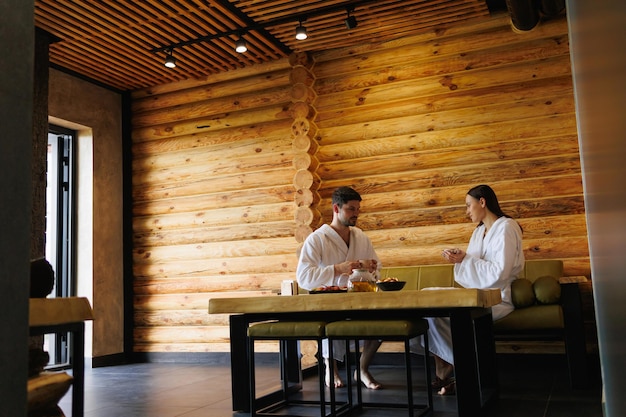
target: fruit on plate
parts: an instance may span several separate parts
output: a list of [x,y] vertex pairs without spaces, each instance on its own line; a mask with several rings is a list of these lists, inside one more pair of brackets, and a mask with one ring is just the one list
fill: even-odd
[[398,278],[394,277],[387,277],[381,280],[376,281],[378,282],[395,282],[399,281]]
[[345,291],[346,289],[346,287],[334,286],[321,286],[323,287],[318,287],[313,290],[313,291],[317,292],[332,291]]

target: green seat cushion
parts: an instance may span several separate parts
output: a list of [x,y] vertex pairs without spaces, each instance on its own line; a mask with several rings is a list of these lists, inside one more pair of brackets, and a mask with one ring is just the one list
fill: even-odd
[[537,278],[533,284],[533,289],[538,303],[543,304],[554,304],[559,302],[561,294],[561,288],[559,283],[554,277],[550,276],[543,276],[538,278]]
[[248,328],[248,336],[254,338],[277,339],[291,338],[295,339],[304,338],[322,338],[325,334],[325,327],[326,323],[321,321],[296,321],[292,322],[282,321],[275,321],[277,322],[260,323],[253,325]]
[[535,294],[533,288],[533,284],[530,280],[523,278],[519,278],[514,280],[511,286],[511,295],[513,304],[517,308],[523,308],[528,307],[536,303],[536,299]]
[[326,326],[326,334],[328,337],[341,338],[378,337],[382,338],[387,337],[403,337],[412,338],[424,334],[428,328],[428,322],[420,319],[418,320],[346,320],[328,323]]
[[506,316],[494,322],[494,333],[508,333],[520,331],[559,329],[564,329],[563,313],[560,304],[552,304],[550,305],[537,305],[527,308],[515,310]]

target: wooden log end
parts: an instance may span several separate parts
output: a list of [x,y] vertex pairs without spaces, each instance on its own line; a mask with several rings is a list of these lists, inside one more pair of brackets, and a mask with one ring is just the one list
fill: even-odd
[[294,219],[298,225],[310,225],[314,218],[315,217],[312,209],[308,207],[297,207],[294,213]]
[[297,152],[294,156],[292,163],[292,165],[296,171],[299,170],[308,170],[311,165],[312,161],[312,159],[311,155],[305,152]]
[[298,151],[307,153],[311,154],[310,150],[312,143],[311,139],[305,134],[299,134],[295,135],[292,143],[292,147],[294,151],[298,152]]
[[292,67],[299,66],[303,66],[306,68],[312,68],[315,63],[314,59],[311,55],[303,51],[299,51],[301,52],[296,52],[292,53],[289,57],[289,62]]
[[294,120],[303,119],[312,120],[316,117],[316,112],[314,107],[307,103],[302,101],[292,103],[291,110],[292,116]]
[[290,76],[290,84],[292,85],[299,84],[303,84],[310,87],[314,84],[315,80],[315,75],[307,68],[303,66],[297,66],[292,69]]
[[[299,243],[303,243],[306,239],[313,231],[313,229],[308,225],[301,224],[296,227],[294,235],[297,242]],[[299,254],[301,247],[300,247],[297,252],[299,258]]]
[[316,355],[317,351],[317,342],[309,340],[301,341],[300,350],[301,348],[301,362],[303,369],[309,367],[317,365],[317,359]]
[[305,189],[310,189],[314,182],[314,175],[310,171],[302,169],[297,171],[294,177],[293,182],[294,186],[296,190]]
[[294,201],[298,207],[309,207],[313,204],[314,198],[313,192],[308,189],[298,189],[295,194]]
[[314,89],[303,84],[293,84],[291,90],[291,97],[293,102],[304,102],[310,104],[316,101],[317,95]]

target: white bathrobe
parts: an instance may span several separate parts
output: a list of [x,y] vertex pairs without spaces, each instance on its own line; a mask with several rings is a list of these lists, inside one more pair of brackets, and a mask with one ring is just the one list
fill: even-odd
[[[296,273],[298,284],[303,289],[310,290],[323,286],[347,286],[348,275],[335,276],[334,265],[348,261],[355,261],[361,259],[376,259],[379,270],[382,266],[370,240],[360,228],[350,226],[350,245],[348,246],[338,233],[330,225],[325,224],[307,237],[302,248]],[[345,353],[345,342],[338,342],[333,344],[333,351],[335,359],[342,360]],[[323,356],[328,358],[328,345],[324,340],[323,351]]]
[[[485,236],[485,225],[478,226],[473,232],[466,251],[466,255],[461,263],[456,263],[454,267],[455,281],[465,288],[497,288],[501,290],[502,303],[492,307],[493,320],[500,319],[514,310],[511,298],[511,284],[518,277],[524,266],[524,257],[522,245],[522,232],[517,222],[511,218],[499,217]],[[429,350],[447,362],[453,364],[452,344],[449,318],[429,318]],[[423,353],[423,343],[419,347],[412,340],[412,350]]]

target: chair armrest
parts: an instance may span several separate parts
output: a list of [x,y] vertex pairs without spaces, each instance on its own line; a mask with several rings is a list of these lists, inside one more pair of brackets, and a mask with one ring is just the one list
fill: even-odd
[[586,276],[567,276],[563,277],[559,277],[559,283],[563,284],[576,283],[584,283],[588,282],[588,280]]

